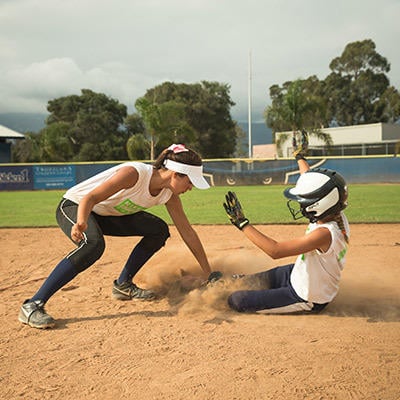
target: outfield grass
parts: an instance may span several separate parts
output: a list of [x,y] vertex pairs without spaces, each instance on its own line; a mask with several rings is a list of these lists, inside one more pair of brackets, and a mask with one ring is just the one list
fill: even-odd
[[[278,185],[270,186],[256,186],[212,187],[211,189],[202,191],[195,189],[181,197],[185,209],[189,219],[193,224],[227,224],[228,222],[225,212],[222,206],[224,195],[228,190],[234,190],[240,199],[246,215],[253,224],[285,224],[294,222],[286,206],[286,201],[281,192],[288,186]],[[12,192],[0,192],[0,227],[41,227],[56,226],[55,211],[64,191],[14,191]],[[351,223],[400,223],[399,207],[400,203],[400,184],[381,184],[359,185],[349,185],[349,206],[346,213]],[[164,206],[156,206],[149,211],[165,219],[168,223],[172,222]],[[304,223],[304,219],[298,221]]]

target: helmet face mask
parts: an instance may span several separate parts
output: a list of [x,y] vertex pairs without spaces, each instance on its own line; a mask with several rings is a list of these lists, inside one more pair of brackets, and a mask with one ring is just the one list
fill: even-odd
[[296,220],[300,219],[305,216],[302,214],[302,210],[299,203],[293,200],[288,200],[287,202],[287,206],[294,220]]
[[[287,205],[292,216],[296,220],[303,216],[310,220],[310,222],[315,222],[324,218],[329,215],[334,215],[338,213],[347,206],[347,186],[342,176],[334,171],[326,169],[314,169],[302,174],[294,188],[289,188],[284,191],[284,195],[289,199]],[[298,210],[292,203],[297,202],[299,206]]]

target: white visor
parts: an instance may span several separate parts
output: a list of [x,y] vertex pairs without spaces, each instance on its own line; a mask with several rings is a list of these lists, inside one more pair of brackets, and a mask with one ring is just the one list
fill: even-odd
[[203,176],[203,166],[197,166],[181,163],[168,159],[164,163],[164,167],[168,169],[188,176],[191,182],[196,188],[203,189],[207,189],[210,187],[208,183]]

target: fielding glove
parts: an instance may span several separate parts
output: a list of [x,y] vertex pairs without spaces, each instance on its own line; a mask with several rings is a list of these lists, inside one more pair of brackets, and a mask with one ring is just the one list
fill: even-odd
[[222,278],[223,275],[222,272],[218,271],[212,271],[207,280],[207,283],[213,283],[217,281]]
[[296,135],[297,134],[293,133],[292,143],[294,151],[293,152],[293,156],[294,156],[296,160],[303,159],[304,159],[307,154],[308,148],[308,135],[306,131],[302,129],[301,134],[301,141],[299,145],[297,143]]
[[228,216],[232,224],[236,226],[238,229],[242,230],[245,226],[249,224],[249,220],[244,216],[242,208],[240,203],[235,193],[229,191],[225,196],[226,201],[223,205]]

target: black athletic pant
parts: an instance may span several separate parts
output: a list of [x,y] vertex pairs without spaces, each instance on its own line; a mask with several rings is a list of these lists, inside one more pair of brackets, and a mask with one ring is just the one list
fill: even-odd
[[[71,261],[78,273],[86,269],[102,256],[105,249],[105,245],[104,236],[143,236],[137,246],[141,247],[147,253],[153,254],[163,246],[170,235],[168,226],[162,219],[144,211],[141,211],[136,213],[122,216],[101,216],[93,212],[89,215],[88,222],[88,227],[85,233],[85,239],[80,242],[78,247],[68,254],[67,258]],[[78,205],[68,199],[63,199],[58,206],[56,213],[57,222],[62,230],[71,239],[71,229],[77,220],[77,213]]]
[[242,290],[233,292],[228,299],[228,303],[231,308],[240,312],[286,313],[303,311],[320,312],[329,303],[320,304],[309,302],[299,297],[290,283],[290,276],[295,264],[288,264],[288,265],[276,267],[272,269],[243,277],[252,289],[250,290]]

